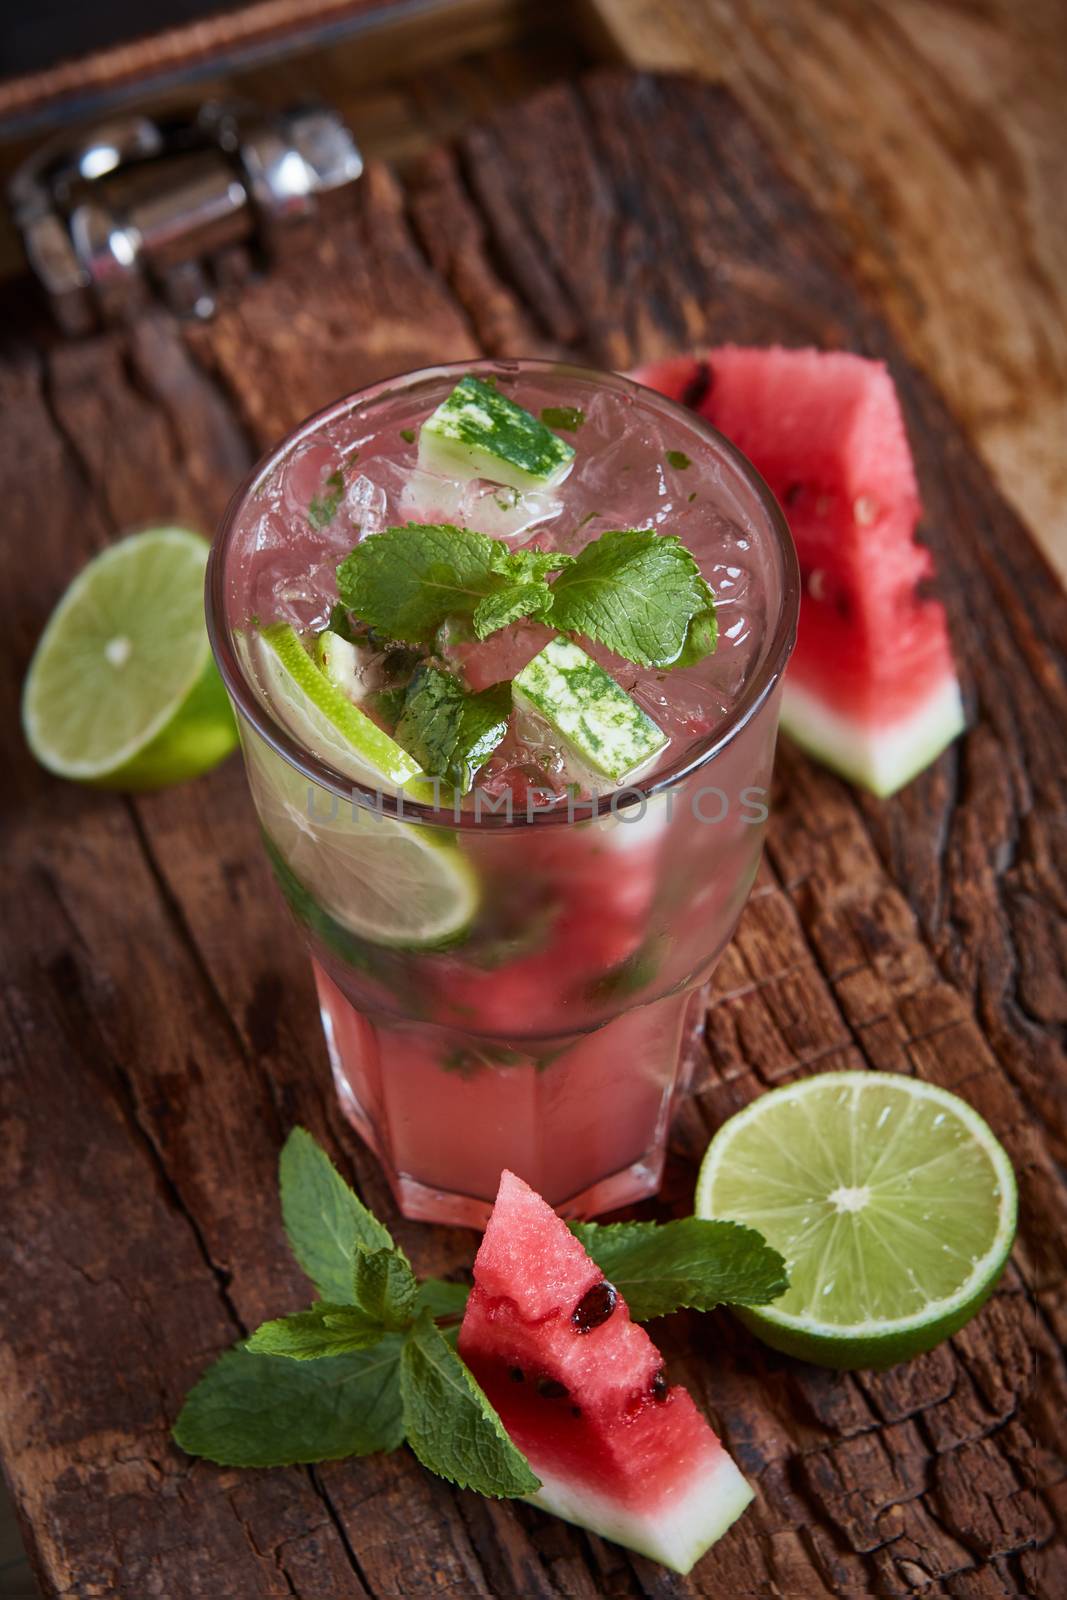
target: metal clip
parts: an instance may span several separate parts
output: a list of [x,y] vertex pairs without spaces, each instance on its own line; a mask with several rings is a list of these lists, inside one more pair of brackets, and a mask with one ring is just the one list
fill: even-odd
[[269,258],[282,228],[315,212],[317,196],[358,179],[364,165],[351,135],[335,111],[316,106],[270,115],[242,106],[210,104],[188,117],[134,115],[110,121],[80,135],[56,137],[21,165],[8,186],[8,198],[31,268],[46,291],[58,324],[69,334],[81,334],[107,322],[126,320],[156,291],[179,313],[207,317],[215,310],[219,266],[239,246]]

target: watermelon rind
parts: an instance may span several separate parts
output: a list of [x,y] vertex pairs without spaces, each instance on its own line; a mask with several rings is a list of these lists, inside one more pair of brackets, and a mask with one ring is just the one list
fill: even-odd
[[865,787],[881,798],[889,797],[923,771],[965,730],[965,715],[958,682],[953,674],[945,677],[914,713],[893,723],[875,727],[831,710],[826,703],[786,677],[783,693],[781,726],[799,745],[847,779]]
[[704,1553],[729,1529],[754,1498],[754,1491],[725,1450],[712,1468],[702,1469],[690,1486],[672,1499],[659,1498],[654,1507],[645,1512],[636,1511],[588,1487],[559,1479],[538,1467],[543,1486],[529,1498],[531,1503],[557,1516],[644,1555],[681,1574],[687,1574]]

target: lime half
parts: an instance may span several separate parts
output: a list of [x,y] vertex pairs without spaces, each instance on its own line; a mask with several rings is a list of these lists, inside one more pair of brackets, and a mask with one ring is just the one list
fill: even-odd
[[48,621],[30,665],[23,692],[23,727],[32,752],[47,769],[65,778],[105,787],[143,789],[180,781],[211,768],[235,747],[237,734],[226,694],[212,659],[204,621],[203,587],[209,545],[200,535],[183,528],[164,526],[125,537],[93,559],[71,584]]
[[696,1189],[696,1215],[737,1220],[757,1228],[785,1257],[791,1287],[772,1306],[738,1313],[749,1327],[775,1348],[833,1368],[888,1366],[932,1347],[965,1324],[990,1294],[1009,1254],[1016,1228],[1017,1194],[1010,1159],[980,1116],[959,1097],[919,1079],[882,1072],[825,1073],[766,1093],[726,1122],[717,1132],[706,1153]]
[[[244,740],[248,775],[263,829],[293,877],[329,919],[373,944],[409,949],[432,948],[451,943],[466,932],[480,901],[477,876],[451,834],[414,821],[403,821],[317,786],[249,729]],[[394,795],[401,784],[405,794],[418,800],[433,793],[411,757],[328,681],[289,625],[277,624],[264,631],[262,654],[267,685],[276,708],[308,747],[364,784]]]

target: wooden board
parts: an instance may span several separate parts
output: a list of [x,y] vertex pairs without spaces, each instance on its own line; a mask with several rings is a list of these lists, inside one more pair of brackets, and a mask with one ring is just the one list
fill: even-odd
[[1067,581],[1067,276],[1067,196],[1061,155],[1067,135],[1067,19],[1061,0],[983,0],[977,4],[947,0],[748,0],[742,5],[711,4],[706,0],[583,0],[595,24],[596,44],[632,66],[694,70],[728,83],[798,181],[838,226],[857,272],[876,292],[905,352],[935,379],[998,482]]
[[[0,493],[5,510],[9,730],[20,677],[50,605],[79,562],[129,522],[176,515],[210,526],[249,459],[307,410],[384,372],[479,351],[564,350],[610,366],[722,337],[842,345],[889,359],[906,408],[972,723],[968,737],[893,802],[864,798],[783,745],[767,864],[693,1033],[700,1087],[678,1124],[664,1207],[684,1207],[707,1131],[763,1087],[812,1070],[861,1064],[916,1073],[964,1092],[1004,1139],[1021,1175],[1024,1235],[1000,1290],[978,1320],[941,1350],[886,1375],[836,1376],[763,1352],[723,1314],[672,1318],[664,1346],[759,1489],[757,1504],[686,1581],[533,1511],[457,1493],[402,1454],[308,1470],[231,1474],[182,1457],[167,1436],[185,1390],[208,1359],[260,1319],[298,1305],[305,1290],[282,1241],[273,1181],[277,1147],[294,1120],[323,1138],[374,1206],[391,1215],[383,1180],[335,1110],[307,972],[262,859],[238,761],[194,785],[136,801],[75,790],[39,773],[13,733],[6,756],[3,1054],[0,1058],[0,1451],[45,1593],[67,1596],[527,1596],[940,1593],[974,1596],[1056,1593],[1047,1541],[1063,1501],[1065,1155],[1064,728],[1067,600],[939,401],[849,278],[836,245],[727,94],[694,82],[608,73],[543,93],[434,156],[407,194],[375,166],[302,256],[205,328],[180,328],[164,317],[73,347],[50,342],[15,305],[0,368]],[[463,1271],[472,1255],[471,1235],[401,1223],[397,1231],[420,1271]]]

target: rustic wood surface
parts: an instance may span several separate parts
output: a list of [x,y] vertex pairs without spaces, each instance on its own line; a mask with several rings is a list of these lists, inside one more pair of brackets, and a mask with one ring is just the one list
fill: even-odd
[[729,84],[793,175],[835,221],[861,278],[876,291],[903,348],[936,382],[1003,489],[1067,579],[1067,213],[1063,152],[1067,134],[1067,13],[1062,0],[675,0],[584,0],[598,25],[598,44],[608,43],[621,59],[639,67],[696,70]]
[[[1065,1186],[1065,748],[1067,601],[950,414],[849,275],[840,248],[725,92],[680,80],[603,73],[497,116],[429,163],[407,193],[375,166],[303,256],[205,328],[181,328],[163,316],[74,347],[50,342],[16,302],[0,367],[4,591],[19,598],[7,629],[3,1051],[0,1061],[0,1450],[44,1592],[62,1596],[581,1596],[949,1594],[972,1597],[1060,1593],[1050,1538],[1063,1504]],[[968,703],[969,735],[892,802],[864,798],[783,744],[767,862],[693,1034],[699,1089],[677,1127],[665,1205],[684,1206],[707,1132],[765,1085],[826,1067],[864,1065],[916,1073],[966,1093],[1006,1143],[1021,1176],[1023,1235],[1000,1290],[973,1325],[936,1352],[883,1375],[837,1376],[764,1352],[725,1315],[675,1317],[661,1329],[673,1370],[691,1384],[760,1493],[753,1508],[686,1581],[531,1510],[457,1493],[401,1454],[315,1469],[236,1474],[187,1460],[167,1440],[184,1392],[208,1359],[260,1319],[297,1305],[306,1292],[280,1234],[273,1168],[284,1132],[299,1120],[327,1143],[373,1206],[392,1216],[382,1177],[335,1111],[308,973],[262,859],[238,761],[195,784],[135,801],[73,789],[36,770],[14,731],[18,683],[43,620],[76,564],[132,521],[181,515],[209,527],[245,464],[298,416],[342,390],[415,363],[487,351],[562,350],[611,366],[722,337],[842,345],[889,359],[905,404]],[[472,1257],[471,1234],[396,1225],[419,1270],[463,1272]]]

